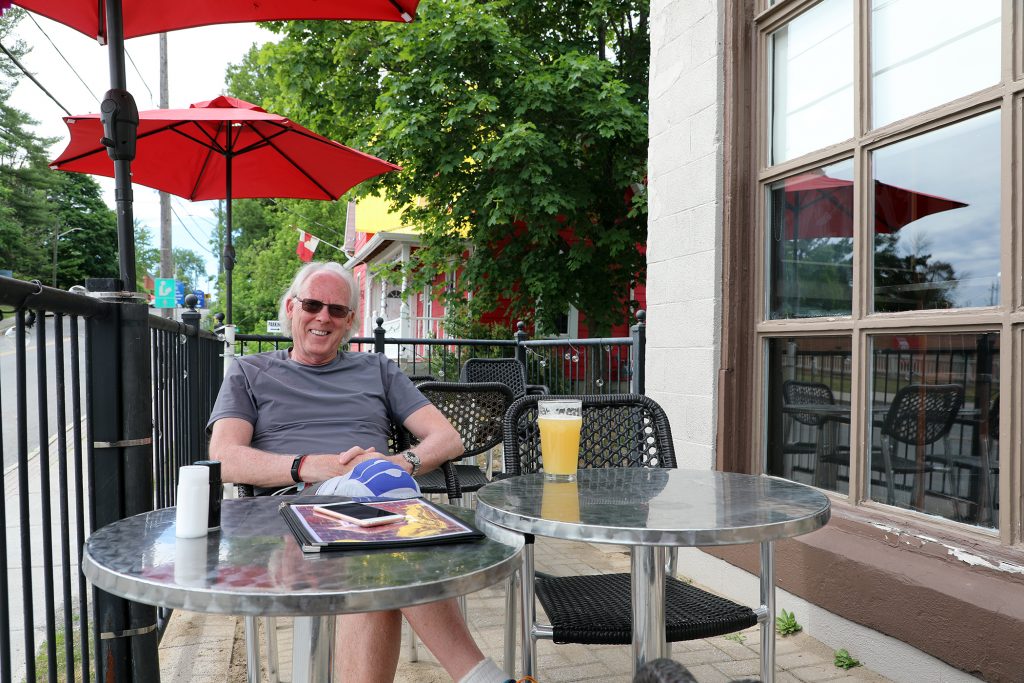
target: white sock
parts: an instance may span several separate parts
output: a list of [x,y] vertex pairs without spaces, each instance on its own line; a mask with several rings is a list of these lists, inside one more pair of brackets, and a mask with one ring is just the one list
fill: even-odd
[[502,671],[490,658],[485,658],[470,670],[458,683],[506,683],[513,679]]

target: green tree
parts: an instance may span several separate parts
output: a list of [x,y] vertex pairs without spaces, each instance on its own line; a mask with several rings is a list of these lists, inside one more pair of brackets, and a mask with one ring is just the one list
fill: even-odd
[[932,259],[932,254],[925,251],[929,248],[927,240],[918,240],[901,249],[900,234],[876,234],[874,260],[875,310],[879,312],[953,308],[956,304],[953,294],[962,275],[957,274],[951,263]]
[[145,279],[146,275],[153,277],[158,271],[160,260],[159,248],[154,245],[153,234],[151,230],[136,219],[134,226],[136,258],[136,291],[153,294],[152,289],[145,286]]
[[175,278],[184,283],[186,293],[193,292],[199,284],[200,280],[206,276],[206,263],[204,258],[195,251],[182,248],[173,248],[173,259],[175,267]]
[[[115,213],[102,202],[100,187],[92,177],[76,173],[51,172],[49,198],[56,215],[54,223],[58,238],[57,251],[56,286],[65,289],[76,284],[82,285],[88,277],[116,277],[119,271]],[[54,233],[50,233],[46,242],[48,255],[52,258]]]
[[[536,302],[542,301],[546,327],[571,304],[584,312],[600,328],[625,318],[623,299],[644,273],[644,258],[636,246],[646,241],[646,205],[629,188],[641,187],[647,171],[648,2],[636,1],[538,3],[533,0],[448,0],[422,4],[417,22],[402,26],[373,22],[294,22],[273,25],[283,39],[253,50],[228,74],[232,92],[303,123],[319,132],[403,165],[404,170],[363,186],[367,191],[382,186],[395,206],[408,207],[408,217],[421,228],[424,248],[416,251],[408,272],[412,286],[419,286],[438,273],[462,266],[465,289],[475,293],[470,305],[479,313],[507,299],[511,316],[532,319]],[[474,248],[464,255],[467,237]]]

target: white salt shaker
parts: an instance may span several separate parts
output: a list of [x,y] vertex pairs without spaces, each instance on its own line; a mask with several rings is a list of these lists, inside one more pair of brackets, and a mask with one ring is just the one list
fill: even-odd
[[179,469],[177,496],[176,523],[176,537],[183,538],[197,538],[206,536],[208,529],[209,483],[209,468],[204,466],[184,466]]

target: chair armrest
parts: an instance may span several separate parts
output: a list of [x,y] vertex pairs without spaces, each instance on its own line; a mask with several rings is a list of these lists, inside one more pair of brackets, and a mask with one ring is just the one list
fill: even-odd
[[526,395],[550,395],[550,390],[546,385],[540,384],[526,384]]

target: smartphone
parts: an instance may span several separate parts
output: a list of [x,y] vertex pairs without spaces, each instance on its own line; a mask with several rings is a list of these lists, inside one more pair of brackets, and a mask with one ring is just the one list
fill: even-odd
[[388,524],[404,520],[404,515],[394,513],[390,511],[358,503],[346,502],[314,506],[314,511],[318,513],[352,523],[362,527],[367,527]]

